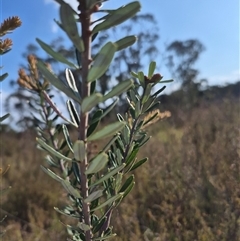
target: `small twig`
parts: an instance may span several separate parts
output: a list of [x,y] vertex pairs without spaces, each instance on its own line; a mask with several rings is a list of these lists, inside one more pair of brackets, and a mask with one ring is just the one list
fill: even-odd
[[[59,149],[55,140],[54,141],[54,136],[49,128],[47,128],[47,131],[50,137],[52,144],[53,145],[55,150],[59,150]],[[41,101],[41,106],[43,110],[43,111],[45,118],[46,124],[47,126],[49,122],[48,118],[48,114],[47,109],[45,103],[42,103]],[[62,159],[59,161],[61,172],[64,173],[65,171],[65,169],[63,160]],[[50,104],[47,100],[49,99],[51,100],[47,93],[45,91],[41,92],[43,93],[46,101]],[[48,98],[48,99],[46,98],[47,96]]]

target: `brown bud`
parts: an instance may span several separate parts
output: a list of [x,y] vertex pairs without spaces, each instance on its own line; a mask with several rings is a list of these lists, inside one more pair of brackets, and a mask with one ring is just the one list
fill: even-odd
[[92,13],[100,11],[99,10],[99,4],[96,4],[92,9],[91,13],[92,11]]
[[158,74],[154,74],[151,79],[150,79],[148,83],[155,83],[160,81],[160,80],[164,77],[160,75],[162,74],[156,73]]
[[144,74],[144,81],[149,83],[150,79],[146,76]]

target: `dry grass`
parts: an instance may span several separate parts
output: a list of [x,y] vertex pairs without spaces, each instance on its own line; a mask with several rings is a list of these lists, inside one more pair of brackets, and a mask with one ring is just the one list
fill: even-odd
[[[239,108],[237,104],[226,101],[216,104],[209,104],[207,108],[200,108],[193,110],[189,118],[180,129],[176,129],[170,122],[165,121],[157,123],[150,131],[154,136],[141,152],[141,156],[146,156],[150,158],[149,162],[136,171],[136,185],[133,191],[118,208],[114,215],[113,224],[118,235],[114,240],[119,241],[132,240],[191,241],[195,240],[200,241],[240,241],[240,168]],[[12,189],[2,197],[2,217],[7,211],[8,217],[2,224],[7,231],[4,240],[16,241],[51,240],[66,240],[66,230],[58,220],[60,216],[55,213],[52,207],[62,205],[64,198],[63,190],[59,185],[44,174],[39,167],[43,163],[42,158],[43,154],[35,149],[34,135],[30,133],[18,134],[7,134],[1,133],[2,145],[2,153],[3,165],[11,164],[11,168],[3,177],[3,186],[11,185]]]

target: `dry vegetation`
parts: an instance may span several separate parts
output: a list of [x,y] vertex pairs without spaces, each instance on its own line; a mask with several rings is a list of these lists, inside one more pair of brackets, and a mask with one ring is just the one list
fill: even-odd
[[[227,99],[217,103],[210,103],[206,106],[196,108],[187,115],[181,127],[176,128],[177,124],[171,119],[156,123],[149,131],[153,136],[140,155],[150,157],[150,161],[136,172],[136,185],[133,191],[125,200],[115,213],[114,222],[115,230],[118,234],[116,241],[140,240],[183,241],[240,241],[240,157],[239,109],[237,101],[231,101]],[[2,186],[13,186],[2,198],[1,216],[8,215],[1,228],[8,230],[3,239],[12,241],[65,240],[67,235],[63,226],[58,220],[64,221],[64,217],[58,215],[52,207],[63,205],[65,197],[64,191],[59,184],[52,180],[41,171],[39,166],[44,163],[41,152],[35,149],[34,133],[7,133],[1,132],[1,157],[3,166],[11,165],[10,169],[2,178]],[[58,197],[58,193],[62,193],[62,201]],[[179,113],[172,113],[173,118]]]

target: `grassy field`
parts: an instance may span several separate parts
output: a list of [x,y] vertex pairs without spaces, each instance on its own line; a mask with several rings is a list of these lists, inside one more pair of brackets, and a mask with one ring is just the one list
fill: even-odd
[[[201,105],[180,117],[180,111],[176,111],[169,119],[161,121],[150,127],[149,132],[153,137],[141,152],[139,158],[148,156],[150,161],[136,172],[136,184],[134,189],[118,208],[114,215],[113,224],[118,236],[112,240],[121,241],[136,240],[153,241],[240,241],[240,140],[239,111],[238,100],[225,99],[219,102],[214,102]],[[31,132],[19,133],[1,132],[1,161],[3,170],[9,163],[11,167],[1,180],[1,187],[12,186],[10,190],[1,197],[1,217],[8,215],[0,227],[7,231],[3,240],[16,241],[25,241],[66,240],[67,235],[64,227],[58,220],[66,221],[65,217],[59,216],[52,208],[56,206],[63,206],[66,196],[61,186],[43,173],[39,168],[41,164],[45,164],[43,160],[43,153],[35,149],[35,134]],[[181,126],[175,122],[181,118]]]

